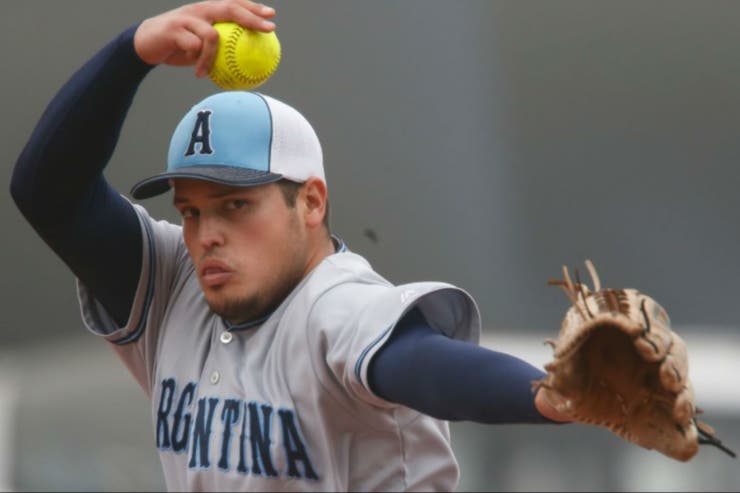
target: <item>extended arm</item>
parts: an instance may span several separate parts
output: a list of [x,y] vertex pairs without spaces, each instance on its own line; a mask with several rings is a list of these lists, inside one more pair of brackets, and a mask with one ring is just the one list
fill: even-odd
[[465,420],[483,423],[544,423],[561,420],[550,406],[535,397],[531,391],[531,382],[543,377],[542,371],[511,355],[493,351],[468,343],[451,339],[431,329],[418,310],[412,310],[399,323],[391,337],[370,362],[369,380],[372,390],[386,400],[402,404],[437,418],[456,421]]

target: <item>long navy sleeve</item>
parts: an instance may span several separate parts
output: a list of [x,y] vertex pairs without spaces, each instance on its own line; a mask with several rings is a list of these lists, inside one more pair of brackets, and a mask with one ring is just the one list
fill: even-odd
[[489,350],[473,344],[451,339],[431,329],[419,311],[413,309],[399,323],[391,337],[373,358],[368,371],[370,388],[377,394],[388,401],[402,404],[437,418],[454,421],[466,420],[482,423],[553,423],[536,410],[530,382],[542,378],[544,373],[526,362],[508,354]]
[[125,118],[139,84],[152,67],[144,63],[136,54],[133,45],[134,26],[108,44],[73,75],[48,105],[16,163],[11,182],[11,193],[20,210],[40,236],[86,285],[120,325],[124,325],[133,302],[142,262],[142,238],[136,214],[131,204],[118,194],[104,179],[103,170],[114,150]]

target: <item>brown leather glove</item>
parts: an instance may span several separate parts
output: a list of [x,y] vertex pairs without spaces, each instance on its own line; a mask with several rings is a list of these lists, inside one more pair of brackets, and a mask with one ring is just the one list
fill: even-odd
[[544,367],[547,373],[543,379],[533,382],[533,390],[542,389],[549,403],[559,412],[576,422],[604,426],[622,438],[648,449],[654,449],[678,461],[688,461],[698,452],[699,444],[706,443],[715,445],[733,457],[735,453],[723,446],[709,426],[698,421],[693,389],[688,377],[688,357],[686,344],[671,328],[668,314],[655,300],[635,289],[602,289],[598,276],[591,262],[585,261],[594,285],[593,292],[580,281],[577,269],[575,283],[571,279],[566,266],[562,267],[564,279],[548,282],[562,287],[573,304],[566,313],[556,341],[546,341],[554,347],[554,359]]

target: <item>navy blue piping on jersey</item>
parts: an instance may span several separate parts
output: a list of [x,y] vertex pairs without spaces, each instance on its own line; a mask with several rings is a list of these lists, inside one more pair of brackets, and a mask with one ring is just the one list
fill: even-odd
[[135,342],[142,335],[147,324],[149,309],[153,298],[156,264],[155,246],[152,233],[148,221],[142,221],[147,236],[147,240],[149,247],[149,268],[145,301],[139,321],[135,330],[130,334],[119,339],[112,341],[114,344],[123,345]]
[[383,340],[386,336],[395,326],[395,324],[392,324],[386,329],[362,351],[355,365],[354,371],[356,376],[358,380],[362,381],[361,376],[361,369],[364,361],[367,355],[379,342]]
[[335,253],[343,253],[348,251],[348,249],[345,243],[339,236],[332,234],[331,233],[331,238],[333,241],[335,245]]
[[221,318],[228,332],[235,331],[239,331],[249,329],[260,325],[268,319],[274,312],[274,310],[268,314],[256,320],[249,321],[238,324],[233,324],[227,320]]

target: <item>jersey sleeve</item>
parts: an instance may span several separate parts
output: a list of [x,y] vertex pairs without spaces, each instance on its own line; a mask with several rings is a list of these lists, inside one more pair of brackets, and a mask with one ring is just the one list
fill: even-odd
[[317,302],[312,314],[325,341],[325,361],[330,371],[350,396],[373,406],[389,408],[398,405],[385,400],[373,392],[368,382],[368,368],[370,361],[391,335],[400,319],[415,306],[419,308],[432,329],[450,338],[478,344],[480,335],[480,314],[474,299],[465,291],[450,284],[435,282],[421,282],[396,286],[372,284],[340,285],[327,292]]
[[110,342],[121,359],[147,393],[151,392],[151,377],[154,373],[160,336],[159,327],[165,313],[171,293],[177,283],[177,279],[190,264],[188,255],[182,240],[181,227],[165,221],[159,221],[152,219],[144,208],[134,204],[142,232],[142,265],[134,301],[125,327],[118,325],[111,316],[81,280],[77,278],[77,291],[83,323],[88,330]]

